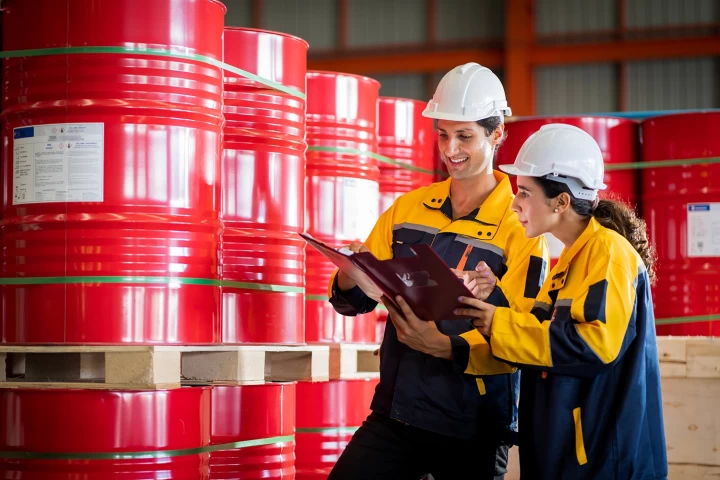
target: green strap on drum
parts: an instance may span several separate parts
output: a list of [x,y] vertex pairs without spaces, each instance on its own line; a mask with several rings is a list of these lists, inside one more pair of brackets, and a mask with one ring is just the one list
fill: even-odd
[[706,157],[702,158],[698,158],[682,159],[655,161],[636,162],[613,164],[605,164],[605,171],[611,171],[656,168],[664,168],[681,166],[702,165],[708,165],[720,163],[720,157]]
[[336,153],[370,157],[380,162],[423,174],[434,175],[435,171],[426,169],[398,161],[380,154],[358,149],[340,147],[324,146],[308,146],[308,151]]
[[270,88],[304,100],[307,96],[299,91],[225,63],[207,56],[192,53],[150,48],[115,46],[90,46],[86,47],[65,47],[38,49],[7,51],[0,52],[0,58],[15,58],[60,55],[85,54],[101,54],[142,55],[189,60],[207,64],[235,74],[261,84]]
[[0,285],[38,285],[81,284],[135,284],[158,285],[191,285],[223,287],[283,293],[304,293],[304,287],[287,286],[235,281],[200,278],[172,277],[136,276],[68,276],[64,277],[34,277],[0,278]]
[[679,317],[671,318],[666,318],[656,319],[655,322],[656,325],[666,325],[681,324],[701,322],[711,322],[720,320],[720,315],[704,315],[702,316]]
[[50,460],[114,460],[153,459],[196,455],[221,451],[291,442],[295,440],[295,435],[288,435],[248,440],[194,448],[170,450],[162,450],[131,452],[74,452],[70,453],[60,452],[35,452],[13,451],[0,451],[0,458],[7,459]]
[[352,434],[360,428],[356,426],[350,427],[332,427],[310,428],[296,428],[296,434],[317,434],[330,435],[334,436],[345,433],[346,434]]

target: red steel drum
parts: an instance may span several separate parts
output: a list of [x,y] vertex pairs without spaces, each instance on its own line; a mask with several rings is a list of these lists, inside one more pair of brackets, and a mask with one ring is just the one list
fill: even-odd
[[[379,82],[365,77],[340,73],[310,71],[307,76],[307,142],[306,229],[314,237],[330,245],[342,246],[354,241],[365,241],[378,217],[380,172],[376,160],[368,154],[377,152],[376,125]],[[311,247],[306,247],[306,327],[305,338],[307,342],[338,342],[375,343],[377,315],[373,312],[355,317],[344,317],[336,313],[327,300],[329,280],[336,267]],[[346,153],[350,149],[357,153]]]
[[370,405],[378,380],[374,379],[360,379],[312,383],[308,382],[299,382],[297,386],[297,426],[296,467],[298,480],[325,480],[355,431],[370,413]]
[[[224,112],[226,120],[224,131],[222,175],[222,219],[225,227],[221,247],[222,277],[225,282],[243,282],[237,286],[224,284],[222,288],[223,310],[222,338],[224,343],[266,343],[299,344],[304,342],[305,242],[297,234],[304,231],[305,173],[305,100],[225,71]],[[226,63],[304,93],[308,44],[303,40],[286,34],[241,28],[226,28],[224,49]]]
[[378,104],[378,153],[403,164],[425,170],[426,172],[403,168],[399,165],[379,162],[380,174],[380,213],[385,212],[392,204],[396,198],[405,193],[433,183],[434,179],[435,160],[434,155],[436,137],[432,120],[421,115],[427,103],[403,98],[380,97]]
[[[699,321],[689,322],[681,319],[687,317],[717,315],[720,310],[720,248],[717,235],[720,218],[720,165],[716,164],[689,165],[642,169],[644,217],[648,224],[650,240],[656,248],[658,257],[656,266],[657,280],[653,294],[658,335],[720,336],[720,321]],[[720,157],[720,138],[717,133],[720,122],[720,112],[667,115],[646,119],[642,124],[642,161],[662,161]]]
[[[251,446],[231,450],[215,451],[211,454],[210,472],[212,480],[294,479],[295,475],[295,442],[292,438],[295,432],[296,387],[295,383],[279,384],[267,384],[259,385],[235,386],[214,386],[212,392],[212,409],[211,444],[216,445],[253,440],[272,439],[270,444]],[[284,439],[277,437],[289,437]]]
[[224,5],[218,1],[126,0],[120,2],[88,0],[8,0],[3,3],[3,45],[7,51],[70,47],[115,47],[120,53],[51,54],[6,59],[3,63],[2,162],[3,193],[2,222],[2,277],[3,327],[1,341],[8,343],[210,344],[220,342],[220,300],[218,250],[221,230],[219,189],[222,122],[222,69],[196,59],[141,54],[143,48],[222,59]]
[[[580,128],[593,136],[602,151],[605,164],[629,163],[637,161],[638,141],[638,124],[634,121],[620,118],[608,117],[579,116],[575,117],[535,117],[508,122],[505,127],[507,137],[496,153],[496,165],[513,164],[524,141],[546,124],[555,123],[567,124]],[[609,188],[599,193],[602,198],[620,198],[635,207],[638,199],[638,176],[635,170],[630,169],[615,171],[606,170],[603,181]],[[546,234],[553,266],[565,246],[551,234]],[[513,189],[516,190],[515,178],[511,178]]]
[[206,449],[210,443],[211,396],[209,387],[193,387],[159,391],[132,391],[45,389],[0,389],[0,418],[6,419],[0,428],[0,471],[3,479],[26,480],[142,480],[171,478],[177,480],[204,480],[209,478],[209,452],[195,449]]

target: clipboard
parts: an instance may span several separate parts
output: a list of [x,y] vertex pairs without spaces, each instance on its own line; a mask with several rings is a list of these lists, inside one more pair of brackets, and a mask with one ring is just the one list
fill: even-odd
[[301,233],[300,236],[357,283],[366,294],[377,301],[390,301],[394,307],[400,310],[393,299],[398,295],[402,296],[418,317],[424,320],[471,320],[466,316],[456,316],[453,309],[464,306],[457,301],[459,296],[472,297],[474,296],[429,245],[407,245],[415,256],[381,261],[369,252],[354,253],[348,250],[333,248],[315,239],[311,235]]

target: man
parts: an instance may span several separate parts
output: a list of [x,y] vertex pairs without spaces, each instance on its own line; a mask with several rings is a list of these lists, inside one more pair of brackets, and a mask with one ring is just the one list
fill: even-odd
[[[417,479],[430,472],[436,480],[470,478],[487,480],[504,476],[508,450],[516,425],[519,375],[513,367],[494,360],[484,337],[467,321],[450,320],[431,322],[391,314],[380,351],[381,375],[371,407],[372,413],[353,437],[331,473],[329,479]],[[441,81],[423,115],[437,120],[438,145],[450,176],[448,180],[404,194],[379,219],[364,246],[354,244],[349,247],[355,251],[369,251],[380,259],[408,256],[412,245],[428,244],[465,279],[469,287],[489,304],[529,309],[546,276],[547,248],[544,238],[526,239],[522,225],[510,209],[513,197],[508,177],[492,169],[494,154],[504,137],[503,116],[510,114],[501,82],[490,70],[472,62],[452,69]],[[352,316],[371,311],[378,304],[342,272],[337,272],[330,281],[330,302],[339,313]]]

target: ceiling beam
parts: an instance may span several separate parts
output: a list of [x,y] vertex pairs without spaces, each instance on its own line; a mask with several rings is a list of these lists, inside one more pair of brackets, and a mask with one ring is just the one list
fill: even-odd
[[460,64],[474,61],[491,68],[501,67],[503,63],[503,49],[452,49],[430,50],[423,48],[422,49],[391,53],[373,54],[353,54],[349,52],[341,56],[317,57],[309,56],[308,61],[308,70],[324,70],[360,74],[425,73],[445,72]]
[[530,60],[533,65],[561,65],[585,63],[622,62],[641,60],[670,58],[712,56],[720,55],[720,36],[708,36],[692,38],[673,38],[642,40],[626,40],[586,44],[568,45],[556,45],[548,46],[537,45],[530,51]]
[[[505,61],[505,51],[501,48],[466,48],[450,47],[429,49],[425,44],[407,50],[385,53],[358,52],[348,51],[343,54],[334,54],[310,55],[308,59],[308,68],[314,70],[326,70],[360,74],[425,73],[445,72],[458,65],[472,61],[477,62],[490,68],[503,68]],[[528,61],[534,66],[608,62],[619,62],[649,59],[680,58],[720,55],[720,35],[703,37],[639,40],[623,40],[584,44],[562,45],[535,45],[527,48]]]

